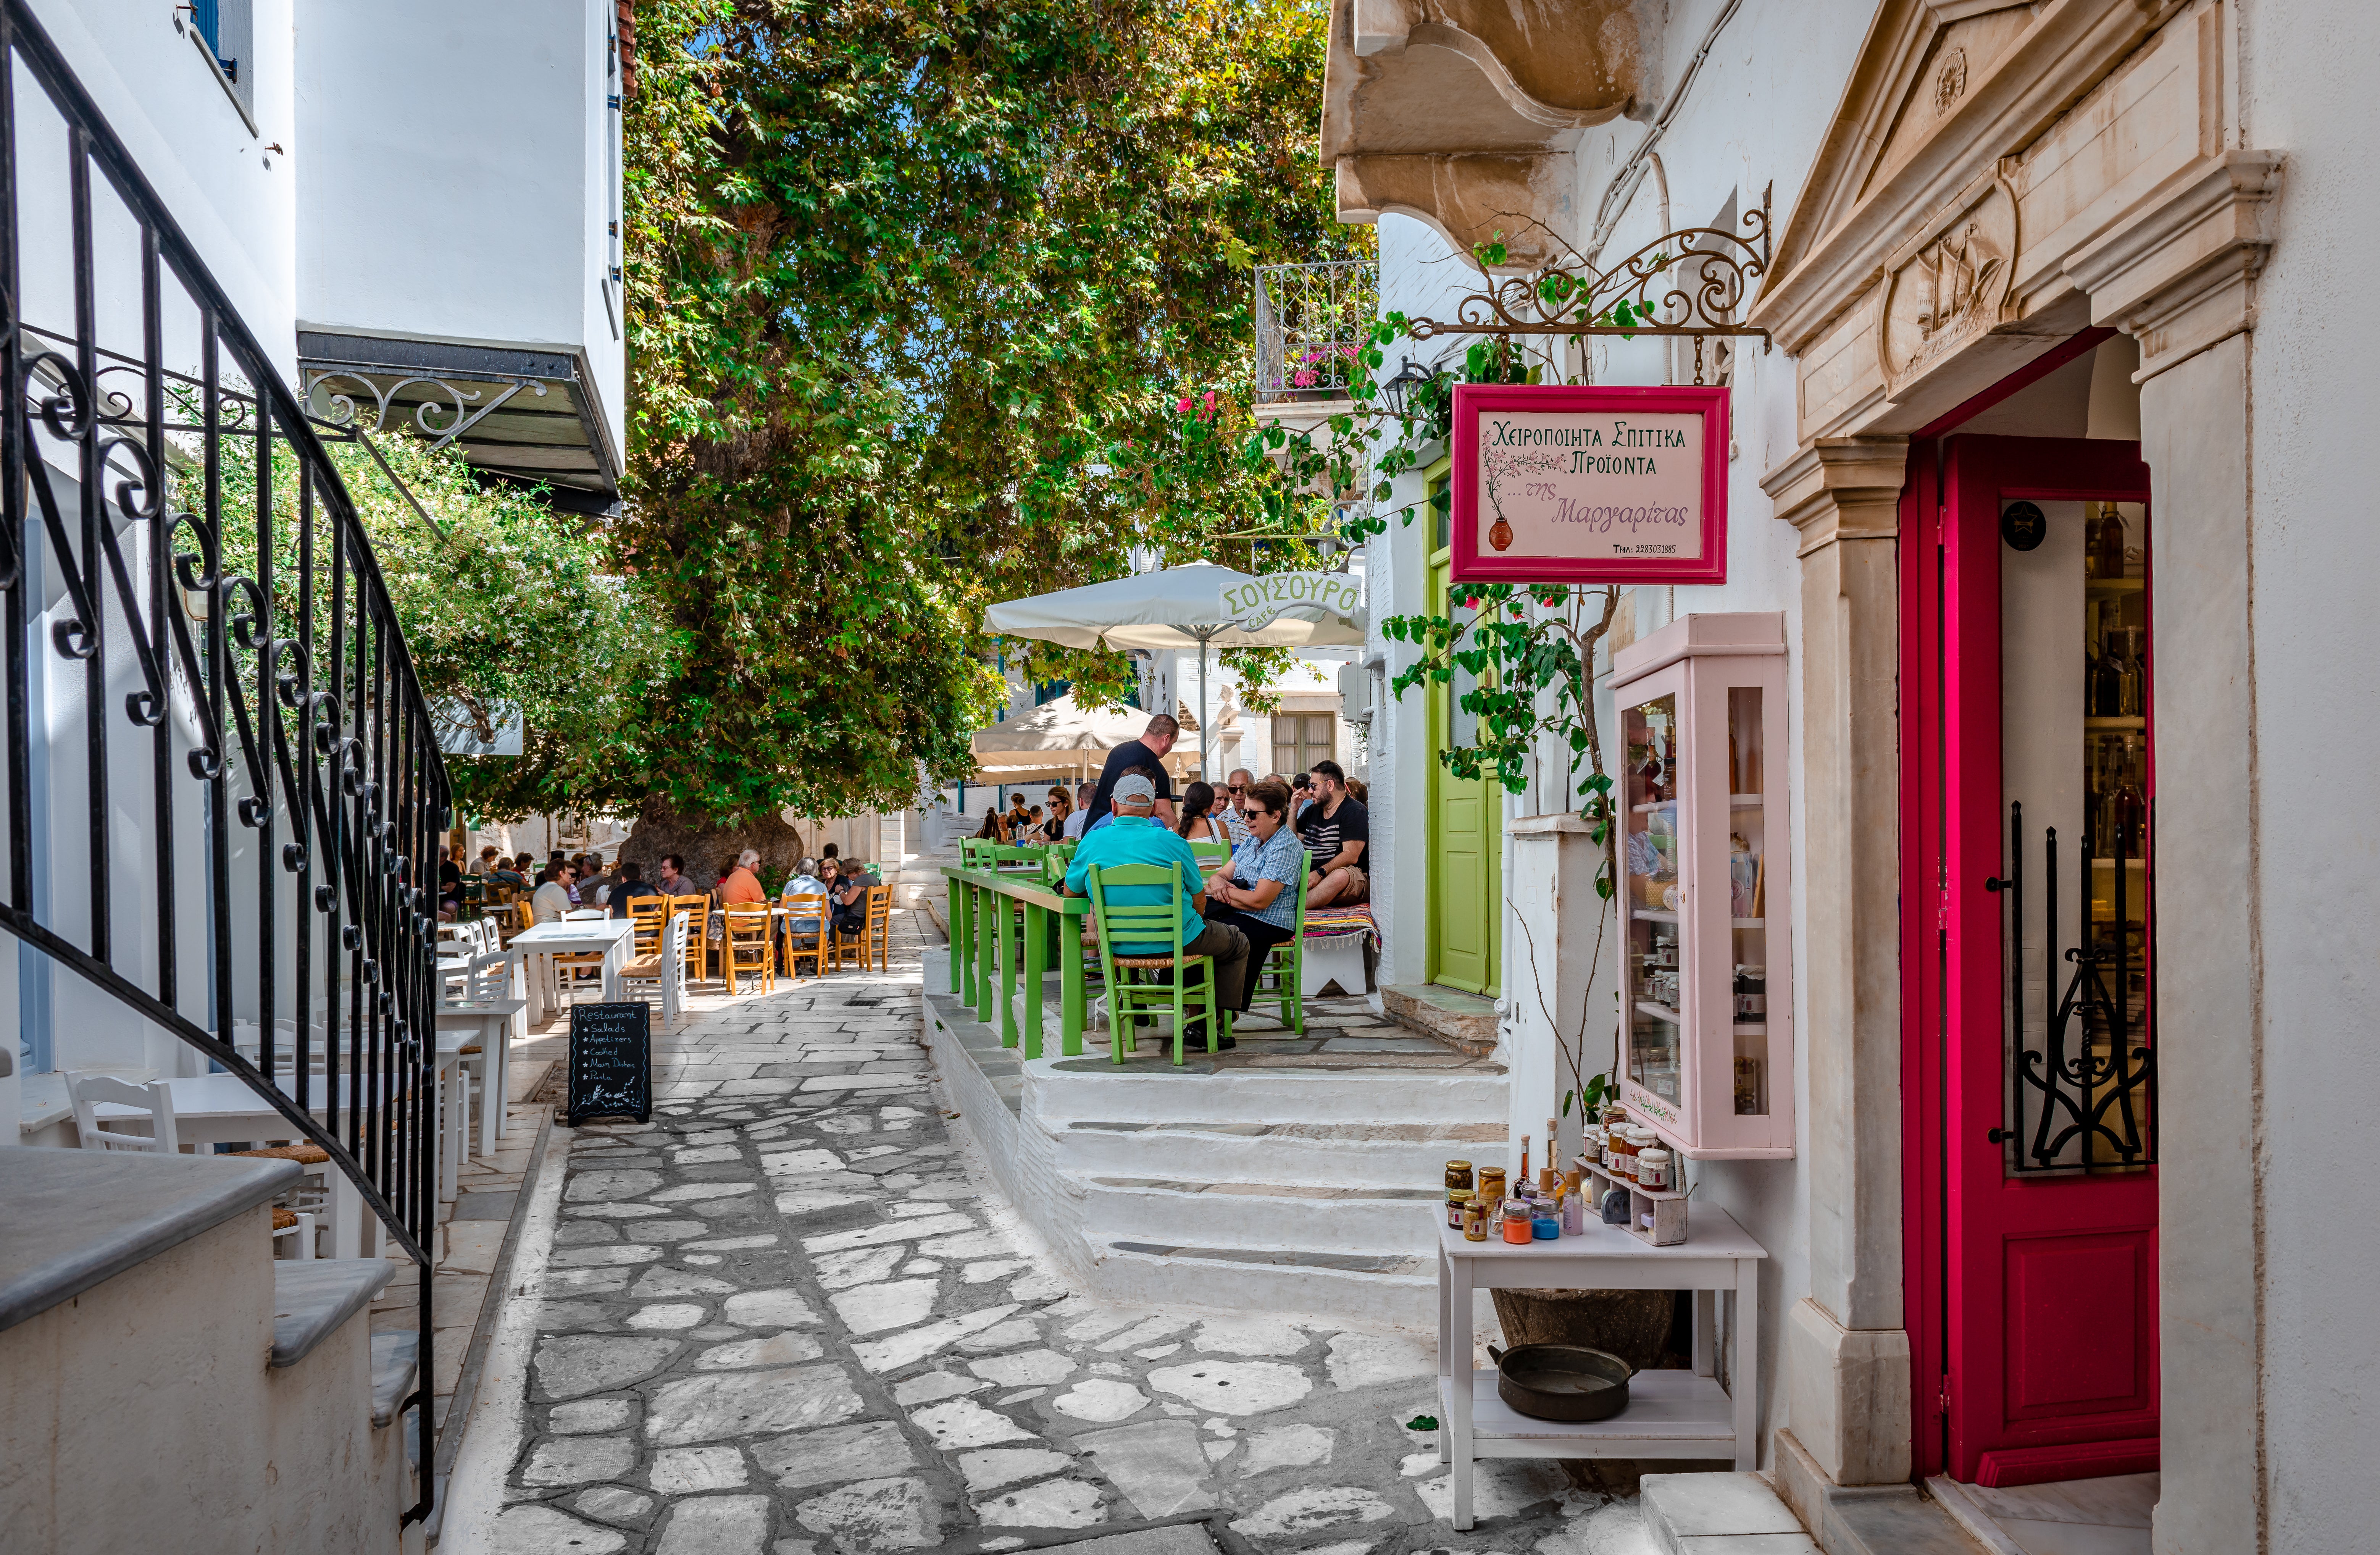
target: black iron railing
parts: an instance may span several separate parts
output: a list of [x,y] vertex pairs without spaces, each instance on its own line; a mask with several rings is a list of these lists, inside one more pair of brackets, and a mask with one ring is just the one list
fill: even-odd
[[[428,711],[363,528],[303,409],[170,212],[21,0],[0,0],[0,375],[8,395],[0,429],[0,605],[5,613],[7,886],[0,924],[149,1026],[172,1034],[245,1082],[286,1121],[285,1134],[322,1146],[420,1270],[418,1419],[426,1440],[431,1413],[431,1235],[435,1224],[433,902],[423,887],[450,798]],[[420,1498],[407,1519],[429,1514],[434,1454],[422,1440]]]

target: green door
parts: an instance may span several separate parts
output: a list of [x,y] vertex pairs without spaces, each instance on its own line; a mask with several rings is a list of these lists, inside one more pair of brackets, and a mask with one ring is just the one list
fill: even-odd
[[[1428,980],[1494,998],[1499,992],[1500,964],[1500,791],[1491,779],[1459,780],[1445,769],[1439,755],[1448,748],[1473,743],[1476,716],[1459,708],[1459,699],[1472,683],[1459,669],[1449,684],[1428,684],[1429,938]],[[1430,610],[1448,613],[1450,551],[1442,548],[1431,557]]]

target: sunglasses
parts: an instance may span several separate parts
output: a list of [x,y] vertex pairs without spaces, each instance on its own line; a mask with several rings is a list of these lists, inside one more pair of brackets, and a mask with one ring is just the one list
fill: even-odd
[[1246,793],[1247,785],[1242,784],[1229,784],[1226,791],[1235,795]]

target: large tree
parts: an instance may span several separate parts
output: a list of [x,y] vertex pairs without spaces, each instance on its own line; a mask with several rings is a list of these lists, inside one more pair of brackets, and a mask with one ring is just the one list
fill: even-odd
[[[1245,372],[1251,261],[1325,257],[1369,236],[1336,226],[1311,140],[1326,27],[1318,0],[646,0],[637,6],[638,88],[627,105],[627,288],[632,389],[628,516],[613,534],[633,603],[662,630],[665,650],[613,736],[536,752],[513,788],[520,805],[634,805],[648,796],[724,824],[787,806],[818,814],[907,802],[919,761],[939,777],[967,770],[966,739],[997,704],[993,648],[975,630],[986,601],[1119,575],[1130,544],[1184,559],[1257,514],[1247,472],[1230,456],[1203,390]],[[1036,671],[1100,668],[1041,656]]]

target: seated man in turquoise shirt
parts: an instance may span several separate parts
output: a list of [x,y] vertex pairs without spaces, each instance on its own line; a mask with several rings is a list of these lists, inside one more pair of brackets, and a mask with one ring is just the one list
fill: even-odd
[[[1242,930],[1229,924],[1206,922],[1199,915],[1206,905],[1205,892],[1196,890],[1201,875],[1199,861],[1188,844],[1170,829],[1152,822],[1156,787],[1147,777],[1135,774],[1119,779],[1111,796],[1112,821],[1085,834],[1071,860],[1063,884],[1068,894],[1086,894],[1088,868],[1127,865],[1175,865],[1195,893],[1184,905],[1178,947],[1184,954],[1213,957],[1217,988],[1226,1004],[1243,1012],[1249,1006],[1242,994],[1250,944]],[[1111,900],[1125,905],[1156,905],[1171,900],[1169,888],[1152,885],[1115,887]],[[1121,943],[1113,947],[1117,954],[1148,955],[1172,954],[1177,945],[1158,943]],[[1204,1022],[1183,1033],[1184,1043],[1205,1047]],[[1226,1038],[1218,1049],[1231,1049],[1236,1043]]]

